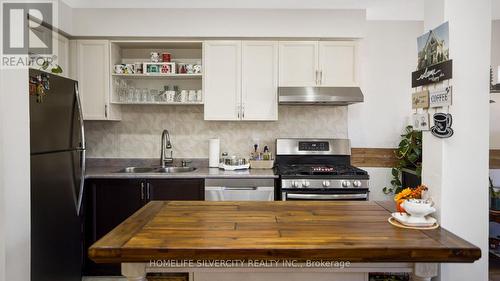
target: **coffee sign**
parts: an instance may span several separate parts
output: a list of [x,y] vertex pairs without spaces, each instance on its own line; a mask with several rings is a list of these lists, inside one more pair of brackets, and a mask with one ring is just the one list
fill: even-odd
[[424,91],[416,92],[412,94],[412,107],[413,109],[422,108],[428,108],[429,106],[429,91],[425,90]]
[[439,138],[447,138],[451,137],[454,133],[453,129],[451,128],[452,124],[452,115],[447,113],[435,113],[433,116],[434,125],[431,129],[431,133],[435,136]]
[[432,108],[450,106],[452,102],[452,88],[453,87],[449,86],[445,88],[429,92],[429,107]]

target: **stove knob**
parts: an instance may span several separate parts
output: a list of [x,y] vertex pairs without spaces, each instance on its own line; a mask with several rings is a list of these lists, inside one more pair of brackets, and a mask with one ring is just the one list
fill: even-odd
[[330,181],[325,180],[325,182],[324,180],[322,184],[323,186],[324,187],[329,187],[330,185]]
[[306,180],[302,182],[302,186],[307,188],[307,187],[311,186],[310,185],[309,181],[306,181]]
[[351,181],[342,181],[342,187],[349,187],[351,183],[349,182]]
[[292,181],[291,186],[294,188],[298,188],[299,186],[298,182],[296,181]]
[[353,182],[353,186],[356,187],[361,187],[362,183],[360,182],[362,181],[356,180]]

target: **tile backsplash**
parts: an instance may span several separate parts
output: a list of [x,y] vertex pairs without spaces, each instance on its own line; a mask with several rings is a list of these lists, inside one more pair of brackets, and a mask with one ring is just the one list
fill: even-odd
[[203,121],[203,106],[192,106],[130,105],[122,107],[122,121],[117,122],[103,121],[85,121],[87,156],[94,158],[160,158],[161,132],[165,129],[169,129],[175,158],[208,158],[208,138],[220,138],[221,146],[221,152],[227,151],[230,155],[248,156],[254,144],[254,140],[258,140],[261,147],[268,145],[273,153],[275,139],[281,137],[308,137],[347,138],[348,134],[347,125],[347,106],[279,106],[279,120],[270,122],[228,121]]

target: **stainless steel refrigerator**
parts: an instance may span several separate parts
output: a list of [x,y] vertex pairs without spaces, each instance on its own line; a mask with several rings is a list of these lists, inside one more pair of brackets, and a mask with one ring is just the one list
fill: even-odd
[[[35,70],[30,70],[30,87],[47,87],[43,91],[43,97],[30,94],[31,183],[31,281],[66,281],[81,280],[82,248],[82,230],[81,209],[84,183],[85,161],[85,147],[83,122],[78,90],[78,85],[77,81],[50,74]],[[45,80],[37,86],[31,81]]]

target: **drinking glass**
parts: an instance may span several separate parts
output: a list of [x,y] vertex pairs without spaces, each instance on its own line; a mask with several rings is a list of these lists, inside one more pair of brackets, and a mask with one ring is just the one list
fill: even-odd
[[134,100],[134,95],[135,89],[133,87],[129,87],[127,91],[128,91],[127,100],[127,102],[133,102]]
[[134,101],[137,102],[141,102],[141,90],[138,88],[136,88],[134,92]]
[[149,92],[147,88],[143,88],[141,91],[141,99],[143,102],[147,102],[151,101],[150,99]]
[[150,98],[152,102],[159,102],[159,91],[156,89],[150,89],[149,92]]

